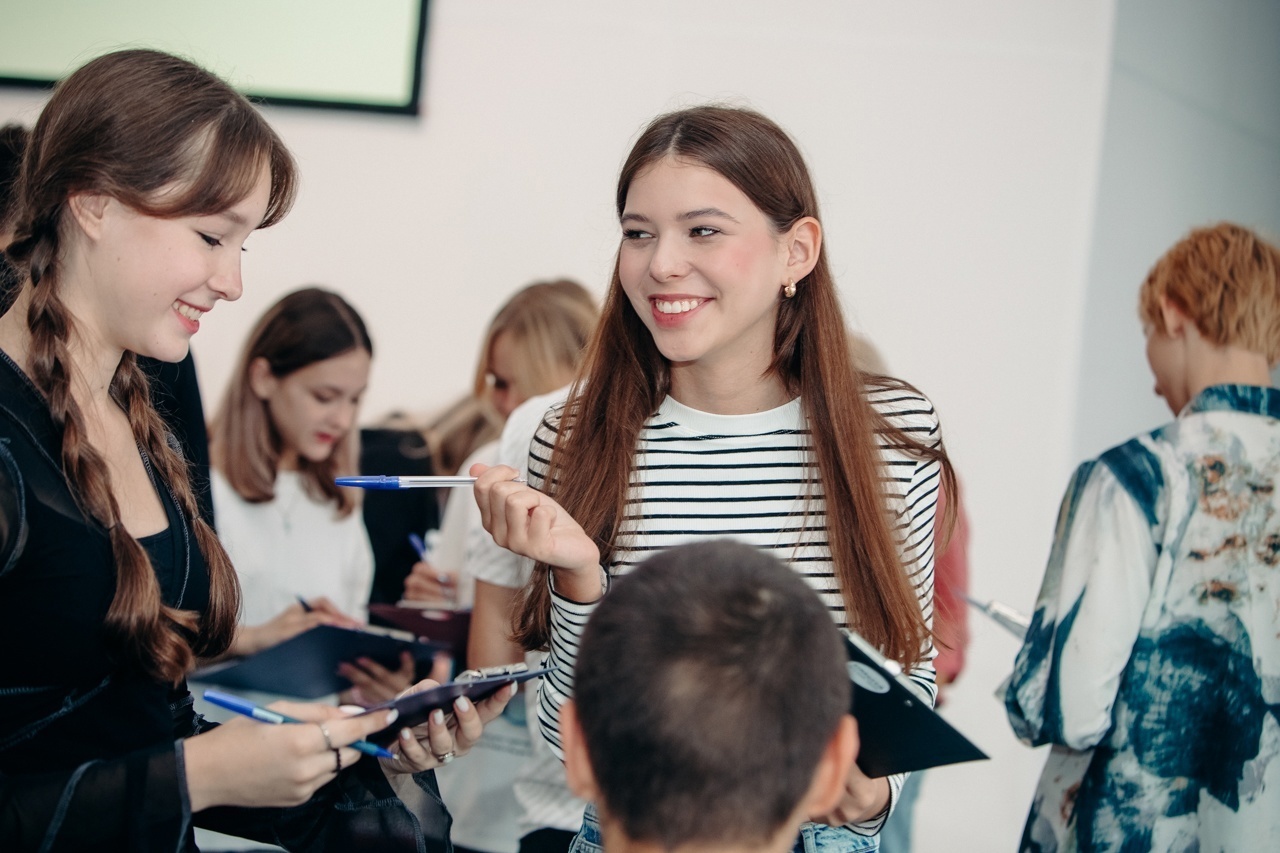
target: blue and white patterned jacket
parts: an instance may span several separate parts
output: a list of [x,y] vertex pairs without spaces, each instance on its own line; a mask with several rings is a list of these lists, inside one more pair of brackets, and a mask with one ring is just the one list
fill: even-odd
[[1031,745],[1052,744],[1021,841],[1021,851],[1255,851],[1280,849],[1280,533],[1280,389],[1220,384],[1201,392],[1171,424],[1121,445],[1080,466],[1067,489],[1036,611],[1005,697],[1008,715],[1018,737]]

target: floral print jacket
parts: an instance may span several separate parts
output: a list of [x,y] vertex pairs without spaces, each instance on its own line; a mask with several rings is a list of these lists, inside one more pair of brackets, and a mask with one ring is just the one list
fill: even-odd
[[1221,384],[1202,391],[1171,424],[1127,442],[1080,466],[1067,489],[1034,617],[1005,696],[1008,715],[1018,737],[1031,745],[1052,744],[1021,840],[1021,851],[1255,851],[1280,849],[1280,529],[1280,389]]

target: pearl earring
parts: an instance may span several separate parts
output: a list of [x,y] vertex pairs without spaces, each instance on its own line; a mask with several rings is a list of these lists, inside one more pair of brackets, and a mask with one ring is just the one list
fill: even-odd
[[794,297],[796,293],[796,285],[793,279],[788,279],[785,285],[783,285],[782,290],[784,296],[789,299]]

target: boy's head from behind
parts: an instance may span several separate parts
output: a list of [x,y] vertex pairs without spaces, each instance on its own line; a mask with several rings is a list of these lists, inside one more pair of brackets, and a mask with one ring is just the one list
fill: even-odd
[[1226,221],[1210,227],[1195,229],[1171,248],[1154,265],[1140,289],[1139,314],[1145,330],[1166,331],[1166,307],[1172,307],[1195,325],[1201,336],[1216,346],[1233,346],[1264,355],[1271,366],[1280,361],[1280,251],[1252,231]]
[[569,784],[600,807],[607,843],[616,836],[669,849],[684,845],[766,847],[778,839],[789,848],[800,820],[832,809],[856,750],[856,731],[848,715],[851,691],[842,641],[826,607],[799,576],[772,557],[748,545],[720,540],[673,548],[649,559],[632,573],[618,580],[587,623],[577,661],[575,695],[562,720]]

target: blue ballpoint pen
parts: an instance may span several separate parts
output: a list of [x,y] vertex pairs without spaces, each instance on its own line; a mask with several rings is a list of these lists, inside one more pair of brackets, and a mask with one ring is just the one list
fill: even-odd
[[[300,723],[306,722],[252,704],[239,697],[207,688],[203,693],[203,698],[213,704],[254,719],[271,724]],[[395,755],[382,747],[366,741],[358,741],[348,745],[364,754],[381,758],[394,759]]]
[[[403,476],[389,475],[361,475],[339,477],[335,478],[336,485],[350,487],[383,490],[418,488],[438,488],[471,486],[477,478],[468,476],[407,475]],[[527,482],[522,478],[516,478],[514,482]]]

